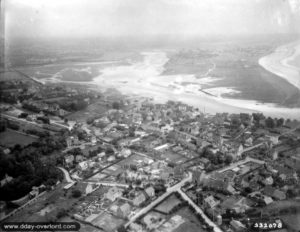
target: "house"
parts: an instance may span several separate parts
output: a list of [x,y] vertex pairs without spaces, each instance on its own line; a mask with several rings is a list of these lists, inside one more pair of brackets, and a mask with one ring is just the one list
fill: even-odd
[[166,150],[167,148],[168,150],[169,144],[164,144],[159,146],[154,148],[155,151],[158,151],[162,152]]
[[122,196],[123,194],[123,190],[119,188],[114,186],[115,187],[111,187],[105,195],[105,198],[108,199],[113,202],[118,198]]
[[179,166],[176,166],[174,169],[174,178],[177,179],[182,179],[184,175],[184,171],[183,167]]
[[85,158],[81,155],[76,155],[75,159],[77,163],[82,162],[84,159]]
[[3,150],[4,154],[7,155],[11,153],[9,152],[11,152],[9,148],[7,148]]
[[263,180],[263,183],[266,185],[272,185],[274,181],[272,177],[271,176],[266,178]]
[[4,201],[0,201],[0,222],[5,216],[6,202]]
[[119,155],[126,158],[131,155],[131,151],[132,150],[123,148],[119,154],[121,154]]
[[151,198],[155,196],[155,191],[153,187],[151,186],[147,188],[146,187],[145,191],[147,195]]
[[273,202],[273,199],[271,197],[265,196],[264,195],[264,199],[263,199],[265,204],[267,205]]
[[276,189],[270,186],[266,186],[263,190],[262,193],[263,191],[263,195],[264,193],[267,197],[268,196],[272,197],[274,193],[275,190]]
[[89,167],[88,162],[87,161],[83,161],[79,163],[78,164],[78,168],[82,171],[84,171],[88,169]]
[[119,207],[118,206],[117,215],[118,216],[122,218],[127,218],[131,211],[131,206],[127,203],[125,203]]
[[32,191],[30,191],[29,196],[29,198],[33,198],[39,195],[39,187],[33,186],[32,189]]
[[85,193],[86,195],[92,192],[93,192],[93,185],[89,183],[89,185],[88,183],[85,189]]
[[296,154],[298,155],[291,156],[289,160],[288,158],[285,162],[286,165],[291,168],[295,170],[300,171],[300,154]]
[[79,141],[77,136],[75,135],[76,136],[71,136],[66,139],[67,147],[70,148],[70,147],[80,145],[80,141]]
[[241,221],[236,220],[232,220],[230,223],[230,224],[234,230],[235,231],[239,232],[240,231],[245,231],[246,229],[245,225],[240,222]]
[[240,158],[243,152],[244,148],[242,144],[241,143],[237,150],[236,155],[234,158],[235,159]]
[[112,156],[109,156],[107,160],[108,162],[112,162],[116,160],[116,159],[114,155],[110,155]]
[[97,142],[97,140],[96,136],[92,136],[90,142],[91,140],[91,142],[94,146]]
[[146,201],[146,197],[144,193],[142,192],[140,192],[133,200],[133,205],[138,206],[139,206]]
[[62,117],[63,116],[64,116],[69,113],[69,112],[62,109],[59,109],[57,112],[58,115]]
[[71,167],[73,165],[74,159],[74,155],[68,155],[70,156],[65,156],[64,158],[65,162],[65,166],[67,167]]
[[1,186],[0,184],[1,187],[7,184],[13,180],[13,177],[12,177],[7,174],[5,176],[1,181]]
[[277,189],[273,192],[273,193],[272,197],[277,200],[285,200],[286,198],[286,194],[284,192]]
[[249,138],[245,140],[245,146],[249,147],[252,146],[253,142],[253,138],[251,137],[249,137]]
[[131,223],[130,226],[130,230],[134,232],[139,232],[143,231],[142,225],[135,223]]
[[213,208],[219,204],[221,202],[217,200],[212,196],[209,196],[204,199],[204,204],[205,202],[206,207]]

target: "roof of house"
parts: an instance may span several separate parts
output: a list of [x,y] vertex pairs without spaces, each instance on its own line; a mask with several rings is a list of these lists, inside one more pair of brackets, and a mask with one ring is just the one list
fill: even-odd
[[263,189],[263,193],[268,196],[273,196],[275,190],[276,189],[271,186],[267,186]]

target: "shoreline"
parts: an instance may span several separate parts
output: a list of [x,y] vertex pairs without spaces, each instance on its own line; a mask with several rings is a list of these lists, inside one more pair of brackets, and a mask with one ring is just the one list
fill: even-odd
[[300,56],[300,41],[298,41],[285,45],[283,45],[279,47],[272,53],[259,59],[258,64],[268,71],[273,73],[282,78],[300,90],[300,78],[299,67],[296,67],[288,63],[295,58],[295,57]]
[[[145,59],[127,66],[122,65],[113,67],[106,67],[100,70],[101,74],[89,82],[64,81],[51,78],[53,82],[73,83],[87,85],[96,85],[101,91],[110,88],[114,88],[127,95],[138,95],[147,97],[151,97],[156,101],[160,102],[165,102],[169,100],[175,100],[192,105],[208,113],[226,112],[231,113],[238,113],[245,112],[249,113],[256,112],[261,112],[267,116],[276,117],[281,117],[295,119],[300,119],[300,108],[290,108],[277,106],[271,103],[261,103],[254,100],[235,99],[222,97],[223,91],[230,93],[234,88],[215,87],[210,90],[206,88],[210,94],[205,93],[201,91],[201,85],[208,84],[212,81],[214,81],[214,77],[208,77],[205,79],[197,79],[193,74],[179,75],[163,75],[164,66],[168,60],[165,51],[154,51],[150,52],[141,52]],[[270,55],[260,58],[267,60]],[[190,83],[185,85],[185,82]],[[211,94],[216,96],[209,96]]]

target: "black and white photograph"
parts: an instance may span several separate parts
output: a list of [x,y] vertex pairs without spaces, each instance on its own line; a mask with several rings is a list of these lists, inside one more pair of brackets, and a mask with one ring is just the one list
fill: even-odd
[[0,231],[144,232],[300,232],[300,0],[0,0]]

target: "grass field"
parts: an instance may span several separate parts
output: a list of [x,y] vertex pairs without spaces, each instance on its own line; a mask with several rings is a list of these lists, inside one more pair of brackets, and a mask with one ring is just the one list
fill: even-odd
[[[79,222],[80,221],[75,221],[80,224],[80,228],[79,231],[70,231],[73,232],[104,232],[104,231],[91,225]],[[61,218],[59,222],[73,222],[76,220],[74,220],[68,216],[67,217]]]
[[27,206],[15,215],[6,220],[9,222],[27,222],[48,222],[55,219],[58,212],[62,209],[68,210],[72,208],[74,203],[78,201],[78,198],[73,198],[69,196],[70,194],[64,195],[63,187],[66,185],[63,183],[59,185],[55,189],[49,192],[46,192],[43,196],[39,197],[36,201],[31,204]]
[[4,132],[0,133],[0,145],[3,146],[8,147],[12,147],[16,145],[16,144],[20,144],[21,146],[25,146],[37,140],[37,139],[28,135],[25,135],[9,129],[8,129]]
[[19,80],[29,80],[18,73],[13,71],[8,71],[6,72],[1,72],[0,75],[0,81],[4,81]]
[[186,161],[188,159],[176,153],[167,151],[167,152],[162,153],[161,156],[163,158],[167,160],[168,161],[170,161],[176,163],[182,163]]
[[188,207],[183,207],[177,212],[175,213],[183,217],[186,221],[186,222],[181,225],[172,232],[179,232],[183,231],[192,232],[199,232],[206,231],[201,228],[202,225],[197,218],[193,213]]
[[91,222],[94,225],[104,229],[106,231],[115,231],[120,225],[124,223],[124,220],[117,218],[110,214],[109,213],[103,212]]
[[68,120],[75,120],[79,121],[84,122],[89,118],[94,118],[103,116],[103,114],[107,111],[107,107],[101,102],[96,102],[96,103],[89,105],[86,109],[79,111],[78,111],[67,116]]
[[300,212],[296,213],[298,214],[294,214],[281,216],[280,217],[287,226],[288,228],[289,226],[289,229],[296,231],[300,231]]

